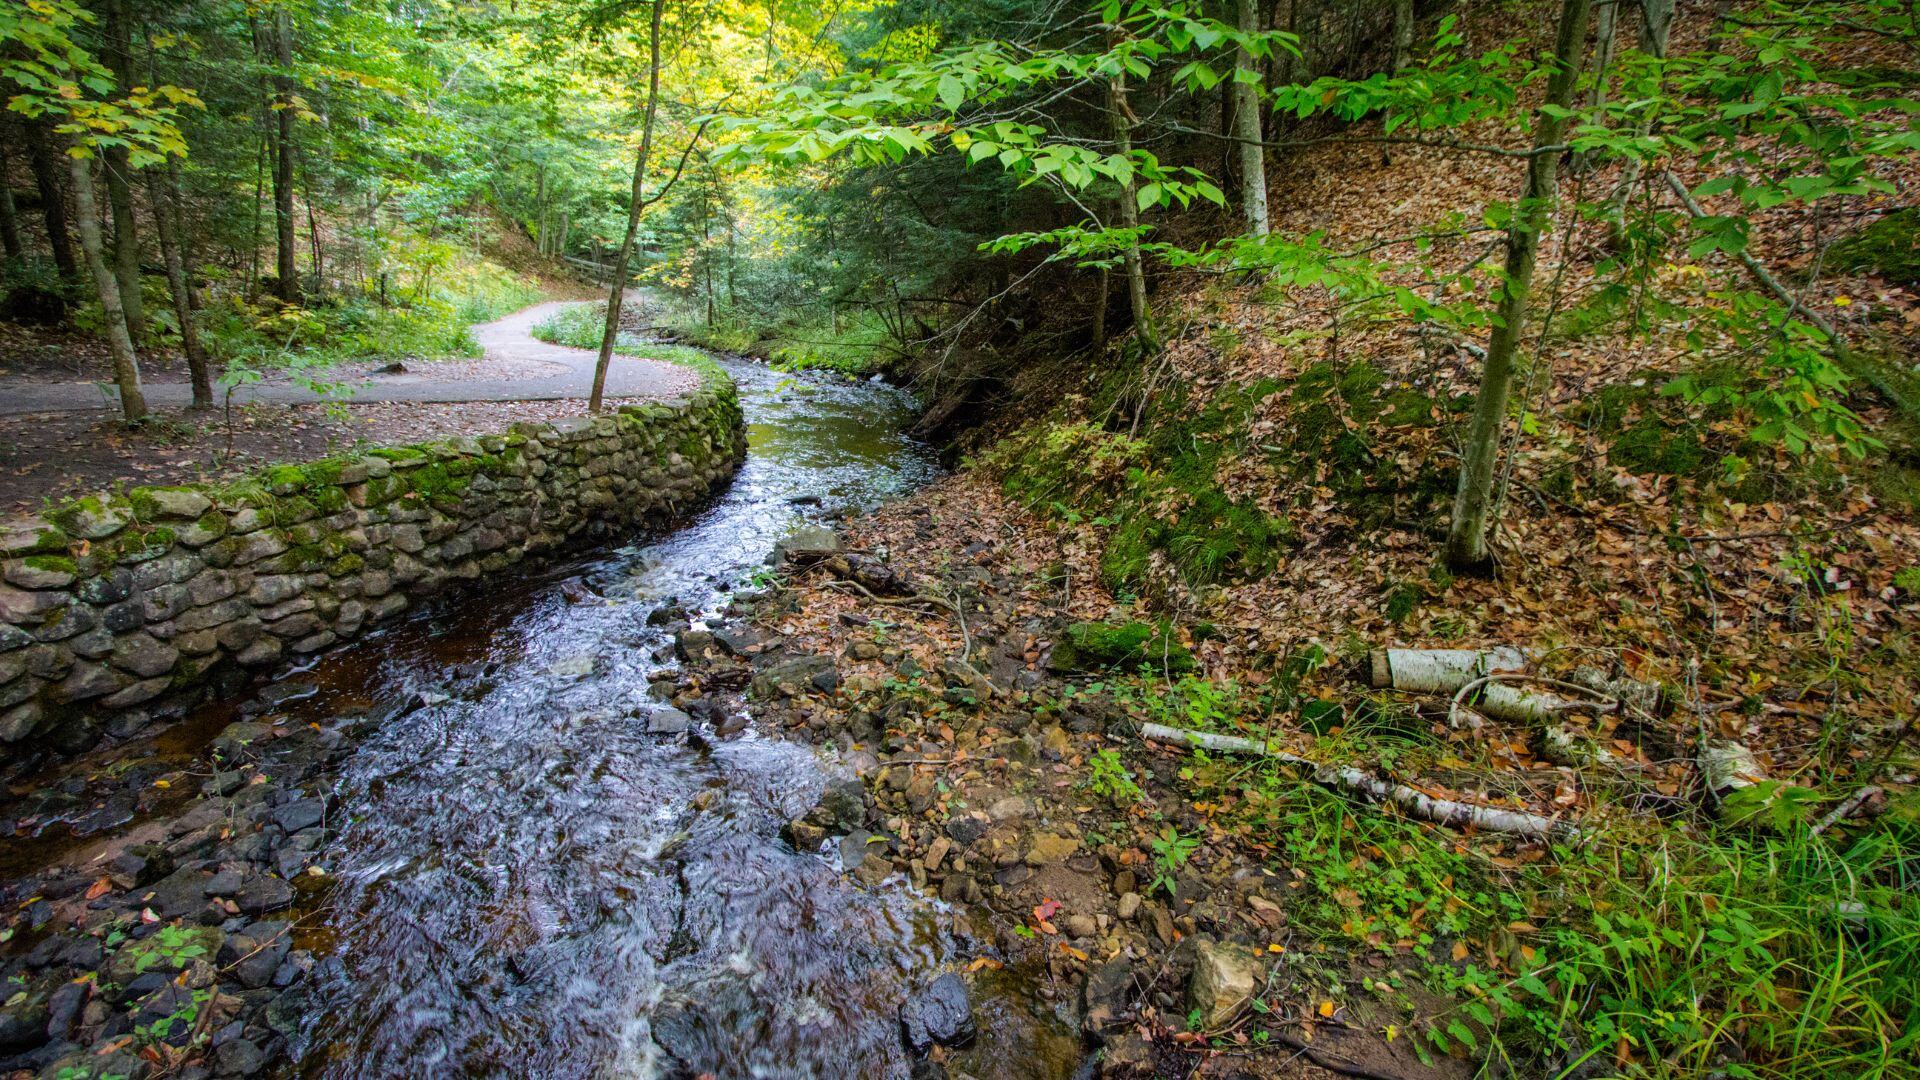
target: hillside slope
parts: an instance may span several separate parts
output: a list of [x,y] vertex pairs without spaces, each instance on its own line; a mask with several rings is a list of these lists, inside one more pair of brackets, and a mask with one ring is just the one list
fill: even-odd
[[[962,471],[924,496],[854,526],[852,548],[886,553],[937,602],[917,612],[849,590],[846,569],[799,575],[773,622],[822,648],[869,660],[825,730],[907,759],[957,746],[975,769],[945,772],[934,812],[897,800],[913,768],[881,769],[878,805],[938,818],[1024,791],[1042,819],[1005,841],[1010,858],[1047,869],[1044,839],[1060,831],[1100,857],[1092,882],[1039,888],[1002,870],[941,891],[983,897],[1053,969],[1087,973],[1089,1006],[1122,966],[1146,996],[1119,995],[1139,1025],[1110,1044],[1111,1075],[1164,1075],[1171,1059],[1278,1076],[1317,1032],[1341,1053],[1364,1031],[1386,1076],[1422,1058],[1490,1066],[1497,1075],[1909,1075],[1919,1033],[1905,987],[1920,975],[1914,727],[1920,678],[1920,441],[1899,404],[1920,352],[1920,285],[1911,272],[1913,175],[1886,174],[1901,195],[1852,198],[1835,221],[1795,209],[1750,215],[1757,258],[1856,343],[1844,400],[1870,434],[1858,456],[1826,440],[1756,439],[1756,399],[1740,370],[1754,343],[1723,334],[1709,315],[1747,269],[1723,253],[1668,249],[1648,276],[1623,279],[1604,221],[1562,214],[1548,242],[1501,474],[1493,577],[1456,577],[1439,558],[1485,338],[1442,333],[1326,285],[1177,271],[1157,277],[1166,352],[1143,360],[1129,341],[1100,356],[1031,364],[1015,376]],[[1519,188],[1519,161],[1456,150],[1327,142],[1288,154],[1273,179],[1274,231],[1407,264],[1389,286],[1436,289],[1417,264],[1496,265],[1504,234],[1485,215]],[[1428,806],[1378,807],[1332,773],[1232,754],[1170,750],[1141,736],[1148,722],[1253,740],[1440,801],[1535,815],[1535,832],[1441,827]],[[1378,649],[1522,649],[1523,671],[1461,691],[1405,693],[1380,685]],[[1210,1010],[1215,943],[1261,956],[1252,1006]],[[1618,176],[1611,165],[1566,180],[1561,198],[1590,208]],[[1033,906],[1057,901],[1100,922],[1063,930]],[[1502,709],[1500,694],[1557,694],[1543,711]]]

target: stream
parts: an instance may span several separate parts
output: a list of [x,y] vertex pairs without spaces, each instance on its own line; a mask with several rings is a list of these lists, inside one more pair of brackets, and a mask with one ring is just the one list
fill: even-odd
[[[303,943],[323,958],[309,976],[296,1054],[303,1077],[526,1076],[905,1077],[916,1074],[898,1020],[901,1000],[966,957],[959,914],[897,882],[872,891],[850,884],[829,855],[796,852],[778,836],[781,824],[810,808],[835,770],[812,748],[745,729],[733,736],[648,734],[659,709],[648,685],[670,667],[671,635],[647,620],[664,603],[710,618],[762,567],[775,542],[802,520],[862,509],[926,483],[938,470],[930,449],[905,436],[911,399],[881,384],[785,375],[729,361],[749,424],[749,457],[728,491],[682,528],[651,540],[502,580],[329,656],[304,675],[318,689],[296,716],[409,699],[425,703],[382,725],[352,752],[335,783],[340,833],[323,854],[334,885]],[[982,1033],[967,1056],[975,1077],[1054,1077],[1072,1069],[1058,1021],[1031,1016],[1012,987],[1005,1002],[974,992]]]

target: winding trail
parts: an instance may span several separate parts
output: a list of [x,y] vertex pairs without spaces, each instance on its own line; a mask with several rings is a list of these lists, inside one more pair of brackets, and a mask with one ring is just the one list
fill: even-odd
[[[474,334],[488,361],[519,364],[524,369],[537,365],[553,373],[514,378],[435,378],[434,361],[424,361],[405,374],[369,375],[355,387],[345,403],[411,402],[522,401],[586,398],[590,392],[596,355],[593,351],[545,343],[532,337],[532,328],[573,302],[555,301],[533,305],[497,321],[474,326]],[[111,383],[77,382],[72,383],[0,385],[0,414],[118,409],[118,393]],[[666,362],[615,355],[608,372],[606,397],[667,399],[696,388],[699,375],[686,368]],[[335,400],[299,386],[278,382],[249,384],[234,390],[234,402],[304,403]],[[150,407],[184,407],[192,404],[189,384],[155,382],[142,387]]]

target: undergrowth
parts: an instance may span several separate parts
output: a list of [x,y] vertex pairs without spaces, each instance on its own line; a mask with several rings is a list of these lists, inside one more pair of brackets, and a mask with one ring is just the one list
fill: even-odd
[[[1581,842],[1547,845],[1460,834],[1351,802],[1281,764],[1195,752],[1180,773],[1181,800],[1209,809],[1212,825],[1264,857],[1293,886],[1290,927],[1324,950],[1394,957],[1444,1000],[1437,1006],[1407,1005],[1399,1027],[1424,1056],[1467,1052],[1511,1075],[1566,1077],[1908,1077],[1920,1075],[1920,1020],[1912,988],[1920,985],[1920,813],[1906,803],[1865,826],[1813,834],[1811,806],[1738,824],[1687,815],[1664,823],[1627,808],[1595,807]],[[1257,694],[1190,676],[1175,682],[1147,678],[1115,693],[1139,717],[1190,727],[1250,732],[1270,725],[1274,710],[1301,706],[1273,689]],[[1330,759],[1387,761],[1422,741],[1417,727],[1350,722],[1379,708],[1365,703],[1313,753]],[[1094,766],[1106,778],[1126,769],[1119,760]]]

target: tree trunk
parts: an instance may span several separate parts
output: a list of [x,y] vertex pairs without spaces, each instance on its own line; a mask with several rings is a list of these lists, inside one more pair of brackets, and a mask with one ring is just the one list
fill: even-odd
[[[113,259],[124,315],[131,340],[138,342],[145,338],[145,325],[138,232],[134,214],[129,153],[126,147],[108,147],[104,155],[104,169],[109,207],[113,223]],[[124,0],[112,0],[107,9],[105,24],[107,42],[106,57],[121,94],[127,93],[132,87],[130,29]]]
[[714,290],[713,257],[711,230],[711,201],[703,196],[701,206],[702,241],[701,252],[706,299],[706,325],[710,330],[715,324],[716,308]]
[[1241,178],[1235,167],[1239,149],[1235,142],[1239,129],[1236,112],[1240,102],[1234,80],[1230,77],[1221,81],[1218,88],[1220,118],[1218,143],[1220,158],[1217,166],[1219,186],[1224,196],[1230,201],[1237,198]]
[[189,242],[192,232],[187,222],[186,201],[178,157],[170,156],[166,160],[167,180],[167,200],[176,230],[177,242],[186,276],[186,296],[190,312],[197,314],[202,308],[200,297],[192,287],[191,267],[192,263],[192,248]]
[[70,238],[65,196],[49,139],[47,121],[43,118],[23,122],[29,154],[29,161],[41,201],[42,215],[55,265],[62,279],[71,283],[80,281],[80,271]]
[[1110,270],[1103,267],[1098,272],[1091,334],[1093,351],[1096,358],[1104,354],[1108,338],[1107,326],[1110,291]]
[[664,0],[653,0],[649,36],[649,82],[641,140],[634,167],[625,232],[615,263],[602,338],[597,358],[589,403],[589,412],[599,412],[602,407],[606,377],[618,332],[625,287],[643,209],[643,187],[657,112],[660,70],[660,38]]
[[1710,15],[1711,22],[1704,49],[1706,54],[1711,55],[1718,53],[1723,44],[1727,20],[1734,6],[1734,0],[1714,0]]
[[542,256],[549,256],[548,243],[548,214],[546,192],[546,176],[547,168],[545,163],[540,163],[537,172],[536,197],[536,250]]
[[[1601,3],[1595,15],[1595,48],[1593,69],[1597,75],[1589,95],[1589,107],[1598,123],[1598,113],[1607,100],[1607,78],[1611,67],[1616,45],[1619,9],[1623,0]],[[1572,156],[1569,165],[1570,172],[1576,175],[1585,173],[1593,166],[1592,153],[1583,151]]]
[[125,420],[131,423],[144,419],[148,411],[142,390],[137,358],[132,341],[128,334],[117,281],[107,262],[90,171],[91,159],[69,157],[70,173],[74,191],[80,242],[101,303]]
[[[1623,249],[1627,243],[1625,220],[1626,205],[1642,176],[1643,162],[1637,157],[1628,159],[1617,182],[1608,195],[1603,217],[1607,225],[1610,244],[1616,249]],[[1667,54],[1671,27],[1675,12],[1674,0],[1641,0],[1642,18],[1639,41],[1640,48],[1655,59],[1665,61]],[[1634,134],[1638,140],[1650,135],[1658,108],[1656,104],[1650,106],[1636,122]]]
[[10,164],[6,148],[6,141],[12,134],[10,130],[0,130],[0,252],[9,260],[19,260],[24,254],[11,187],[7,180],[10,173]]
[[173,308],[180,332],[183,352],[188,363],[191,378],[194,408],[212,407],[213,402],[211,382],[206,356],[198,335],[190,284],[187,278],[180,243],[181,230],[176,211],[160,178],[150,171],[147,177],[147,189],[154,216]]
[[290,73],[293,61],[292,27],[290,14],[282,7],[275,14],[272,42],[279,71],[274,75],[275,153],[272,179],[276,224],[276,273],[279,279],[276,293],[283,302],[295,306],[302,300],[296,265],[296,225],[293,206],[294,192],[294,79]]
[[[1393,15],[1392,71],[1397,72],[1405,69],[1411,61],[1415,19],[1414,0],[1394,0]],[[1614,6],[1609,3],[1609,10]]]
[[[1147,354],[1158,352],[1160,344],[1146,293],[1143,262],[1137,236],[1128,241],[1124,257],[1130,305],[1137,334]],[[1109,81],[1109,101],[1116,153],[1124,158],[1130,158],[1132,147],[1131,131],[1136,119],[1128,106],[1125,74],[1116,74]],[[1135,183],[1130,179],[1121,186],[1118,201],[1121,228],[1138,230],[1139,210]]]
[[[1264,166],[1265,148],[1261,144],[1263,137],[1258,93],[1255,85],[1239,76],[1240,72],[1255,74],[1258,70],[1251,53],[1244,48],[1237,50],[1236,77],[1232,83],[1237,101],[1235,112],[1235,132],[1238,142],[1243,193],[1243,210],[1248,229],[1255,235],[1264,236],[1270,232],[1267,185]],[[1243,32],[1252,33],[1258,30],[1257,13],[1253,0],[1236,0],[1238,28]]]
[[1510,225],[1503,287],[1498,314],[1489,342],[1480,388],[1464,451],[1446,556],[1449,565],[1462,570],[1485,570],[1490,562],[1486,533],[1492,497],[1492,483],[1505,421],[1516,352],[1526,319],[1540,239],[1548,228],[1557,193],[1559,151],[1536,152],[1560,144],[1567,126],[1566,116],[1579,74],[1592,0],[1564,0],[1544,103],[1534,116],[1534,141],[1524,188]]

